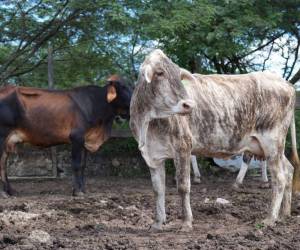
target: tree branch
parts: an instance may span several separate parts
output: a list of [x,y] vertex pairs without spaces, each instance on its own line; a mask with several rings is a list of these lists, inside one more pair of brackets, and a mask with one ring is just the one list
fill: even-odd
[[290,70],[286,78],[287,81],[290,77],[293,71],[295,66],[298,59],[299,50],[300,44],[300,39],[298,39],[297,47],[296,47],[294,55],[295,55],[294,58],[294,60],[290,68]]
[[295,84],[300,78],[300,69],[299,69],[289,82],[293,84]]
[[281,32],[281,33],[274,37],[270,40],[264,44],[261,45],[255,49],[254,49],[243,55],[238,57],[238,59],[241,59],[247,57],[247,56],[256,52],[264,48],[275,41],[277,39],[284,35],[287,32]]
[[63,12],[69,1],[70,0],[67,0],[60,9],[56,12],[51,20],[45,25],[32,37],[31,37],[23,47],[21,47],[22,41],[19,44],[18,48],[12,54],[5,64],[0,68],[0,75],[3,71],[4,73],[10,65],[19,57],[29,51],[25,49],[34,43],[33,42],[37,40],[38,38],[44,34],[46,30],[50,28],[53,24],[55,20],[57,20],[58,15]]
[[273,41],[270,48],[267,56],[264,60],[263,63],[263,67],[262,71],[266,70],[265,69],[266,62],[268,61],[270,57],[273,50],[274,45],[274,41]]

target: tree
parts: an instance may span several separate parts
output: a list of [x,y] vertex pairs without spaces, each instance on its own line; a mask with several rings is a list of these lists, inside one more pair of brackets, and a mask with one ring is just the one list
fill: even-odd
[[[283,76],[289,79],[298,59],[299,47],[300,5],[300,1],[273,1],[243,0],[239,1],[219,0],[214,1],[171,1],[166,4],[162,3],[166,1],[155,1],[151,6],[151,10],[159,10],[155,17],[158,20],[152,29],[161,31],[154,34],[153,39],[158,39],[164,50],[168,51],[180,65],[187,67],[193,72],[244,73],[248,71],[259,70],[265,69],[266,63],[270,58],[271,53],[278,53],[280,44],[276,44],[280,38],[285,37],[287,53]],[[258,54],[262,55],[262,61],[255,60]],[[157,8],[163,4],[164,8]]]
[[47,57],[46,53],[42,50],[47,41],[53,37],[69,22],[80,14],[80,9],[71,6],[68,0],[64,1],[12,1],[8,4],[2,3],[0,6],[0,15],[1,19],[0,32],[1,36],[0,39],[2,46],[0,74],[0,82],[4,82],[11,77],[16,77],[31,71],[38,66]]
[[76,0],[33,0],[31,1],[10,1],[9,5],[0,2],[0,83],[8,81],[27,85],[46,86],[47,74],[46,70],[47,44],[50,40],[54,51],[55,79],[60,87],[102,82],[108,74],[115,73],[125,75],[132,83],[136,80],[139,66],[147,52],[154,47],[160,47],[177,63],[193,72],[206,73],[214,72],[221,73],[241,73],[269,68],[272,55],[280,54],[283,59],[283,77],[294,82],[300,78],[300,72],[296,73],[299,52],[300,2],[296,0],[279,1],[263,0],[178,0],[174,1],[162,0],[96,0],[90,1]]

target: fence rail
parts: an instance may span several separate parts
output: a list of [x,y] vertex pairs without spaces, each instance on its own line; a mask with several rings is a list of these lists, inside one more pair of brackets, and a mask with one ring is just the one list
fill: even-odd
[[295,107],[298,111],[300,108],[300,96],[297,96],[296,99],[296,101]]
[[[53,168],[52,175],[50,176],[33,176],[29,177],[25,176],[24,177],[20,176],[9,176],[9,179],[50,179],[57,178],[57,155],[56,150],[52,150],[51,152],[52,162],[52,170]],[[127,138],[132,137],[132,133],[131,133],[130,129],[113,129],[111,135],[112,138]],[[300,96],[298,96],[296,102],[296,109],[299,110],[300,110]]]
[[[128,129],[113,129],[111,135],[111,137],[116,138],[125,138],[132,137],[132,134],[130,130]],[[296,104],[295,106],[296,110],[300,110],[300,96],[297,96],[296,100]]]

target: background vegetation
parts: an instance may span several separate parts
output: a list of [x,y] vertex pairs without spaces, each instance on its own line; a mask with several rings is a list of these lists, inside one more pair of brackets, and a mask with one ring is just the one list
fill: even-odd
[[[300,43],[300,0],[143,0],[2,0],[0,4],[0,84],[14,83],[18,85],[47,87],[48,72],[47,65],[49,51],[53,51],[54,79],[54,88],[63,88],[88,84],[103,84],[108,74],[117,73],[125,77],[131,85],[136,81],[139,67],[145,55],[153,48],[162,48],[177,64],[193,72],[206,73],[241,73],[269,69],[276,71],[292,83],[296,83],[300,77],[299,51]],[[300,131],[300,116],[297,120],[298,134]]]
[[[160,47],[177,63],[193,72],[208,73],[212,72],[225,73],[241,73],[269,68],[275,70],[294,83],[300,76],[298,60],[300,40],[299,26],[300,22],[300,0],[292,0],[163,0],[88,0],[2,0],[0,6],[0,84],[9,82],[29,86],[47,86],[47,58],[49,46],[53,49],[55,87],[60,88],[91,83],[99,84],[111,73],[120,73],[132,82],[136,81],[139,66],[145,54],[155,47]],[[274,68],[274,54],[279,64]]]

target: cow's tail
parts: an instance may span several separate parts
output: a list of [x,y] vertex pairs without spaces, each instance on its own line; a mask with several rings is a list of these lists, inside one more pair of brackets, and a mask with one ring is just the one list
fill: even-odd
[[290,157],[291,162],[294,167],[293,184],[293,192],[296,193],[300,193],[300,162],[297,150],[296,135],[295,117],[295,113],[294,112],[293,116],[290,128],[291,128],[291,134],[292,150],[291,159]]

